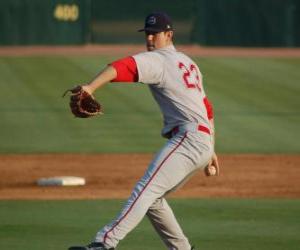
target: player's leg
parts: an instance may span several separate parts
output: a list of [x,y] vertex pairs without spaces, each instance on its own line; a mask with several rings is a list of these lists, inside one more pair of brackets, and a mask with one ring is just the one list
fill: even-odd
[[190,244],[187,238],[184,234],[180,226],[177,221],[175,216],[172,210],[164,198],[160,198],[155,201],[148,210],[147,215],[156,231],[169,249],[191,249]]
[[[162,170],[176,164],[173,159],[175,152],[181,145],[184,139],[184,136],[177,136],[177,137],[169,141],[157,155],[151,163],[144,175],[137,184],[118,217],[110,224],[106,226],[96,234],[95,242],[103,242],[108,247],[114,247],[118,244],[119,240],[123,239],[126,235],[129,232],[140,222],[153,202],[164,195],[167,191],[171,189],[169,181],[166,174],[164,174]],[[173,175],[176,171],[170,171]]]
[[166,193],[174,188],[199,167],[199,159],[202,159],[203,163],[202,165],[207,163],[210,157],[211,151],[208,146],[202,147],[200,143],[198,147],[190,147],[193,143],[193,136],[187,136],[187,133],[182,133],[177,135],[170,140],[168,142],[158,154],[152,162],[142,179],[138,182],[133,191],[131,196],[128,200],[117,219],[97,233],[95,241],[104,243],[108,247],[116,247],[119,241],[125,237],[142,219],[152,204],[159,198],[163,197]]
[[[95,242],[103,242],[108,247],[114,247],[118,244],[119,240],[123,239],[127,233],[131,231],[142,219],[153,202],[164,195],[167,191],[171,189],[172,187],[169,181],[168,175],[174,174],[178,175],[176,170],[172,171],[169,169],[176,165],[176,161],[174,158],[175,153],[184,141],[185,137],[184,135],[171,139],[156,156],[141,179],[136,185],[130,197],[126,203],[118,217],[110,224],[106,226],[96,234]],[[181,175],[185,175],[185,171],[180,171]],[[164,169],[168,169],[169,173],[165,173]]]
[[[169,249],[194,249],[194,247],[190,248],[190,244],[187,238],[184,234],[172,210],[164,198],[159,198],[152,204],[147,213],[147,215],[155,229]],[[212,153],[211,148],[206,146],[209,144],[203,143],[206,139],[211,140],[206,136],[200,134],[190,133],[188,143],[192,143],[193,147],[189,147],[189,157],[185,157],[193,160],[196,164],[191,164],[195,167],[190,170],[188,174],[170,190],[167,193],[174,191],[186,183],[191,176],[200,168],[204,168],[206,166],[208,157],[211,157]],[[182,151],[181,154],[183,155],[188,152]],[[177,167],[180,163],[180,161],[177,161]],[[194,147],[196,145],[202,145],[199,147]],[[192,158],[191,155],[195,155]]]

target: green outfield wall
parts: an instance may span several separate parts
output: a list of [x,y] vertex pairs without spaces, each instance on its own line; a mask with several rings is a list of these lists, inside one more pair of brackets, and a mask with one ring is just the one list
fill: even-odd
[[176,32],[176,42],[184,44],[193,43],[205,45],[221,46],[300,47],[300,0],[184,0],[154,0],[150,1],[130,0],[113,1],[101,0],[0,0],[0,45],[53,44],[116,43],[143,43],[143,36],[136,31],[143,25],[144,17],[151,11],[167,11],[173,19]]
[[294,47],[300,45],[300,0],[236,0],[199,0],[196,5],[196,19],[193,28],[191,41],[207,45],[252,46],[263,46]]
[[5,45],[54,44],[82,44],[88,42],[90,10],[89,5],[90,1],[84,0],[0,0],[0,44]]

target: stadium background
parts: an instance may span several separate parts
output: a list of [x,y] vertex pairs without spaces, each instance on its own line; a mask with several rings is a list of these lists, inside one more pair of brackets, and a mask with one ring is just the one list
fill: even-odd
[[[299,248],[300,172],[299,94],[300,90],[299,0],[214,0],[158,1],[42,0],[0,0],[0,217],[0,249],[64,249],[73,244],[87,243],[99,227],[114,217],[136,181],[142,174],[153,155],[164,142],[159,136],[161,116],[148,91],[144,86],[136,85],[113,84],[98,92],[95,97],[104,104],[105,114],[98,118],[86,120],[75,120],[68,110],[68,99],[61,99],[62,93],[69,87],[89,80],[105,65],[118,57],[144,50],[143,35],[135,31],[143,25],[145,15],[154,10],[167,11],[173,17],[176,30],[176,44],[197,62],[204,74],[206,90],[214,105],[217,130],[217,150],[222,168],[221,176],[217,178],[206,178],[200,172],[182,189],[171,196],[169,200],[186,233],[198,249],[229,250],[280,250],[284,249],[295,250]],[[155,233],[146,218],[120,245],[119,249],[154,250],[165,248]],[[86,177],[87,185],[83,187],[37,187],[36,179],[57,175],[72,175]]]
[[241,0],[231,0],[227,1],[219,0],[187,0],[183,2],[179,0],[169,1],[154,0],[150,2],[134,0],[118,1],[80,0],[0,0],[0,44],[6,45],[29,44],[74,44],[97,43],[141,43],[139,34],[132,32],[139,28],[146,14],[154,10],[165,11],[172,16],[176,29],[176,42],[188,44],[194,43],[219,46],[228,45],[232,46],[295,47],[300,45],[300,32],[297,25],[300,21],[300,3],[296,0],[255,0],[251,1]]

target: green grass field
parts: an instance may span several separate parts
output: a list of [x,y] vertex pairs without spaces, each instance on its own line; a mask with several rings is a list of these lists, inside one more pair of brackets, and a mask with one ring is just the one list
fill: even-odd
[[[300,227],[300,219],[299,215],[300,201],[292,200],[214,200],[199,199],[195,200],[171,200],[171,204],[186,233],[197,249],[214,250],[293,250],[299,249],[300,241],[299,235]],[[0,201],[0,249],[61,250],[66,250],[69,245],[89,242],[98,229],[116,215],[121,205],[121,201],[104,200],[98,201]],[[125,240],[121,242],[118,249],[123,250],[161,250],[165,249],[161,241],[146,218]]]
[[[66,89],[89,80],[113,58],[78,56],[55,56],[51,57],[0,57],[0,83],[1,89],[0,98],[1,102],[0,111],[1,116],[0,131],[1,140],[0,153],[91,152],[155,152],[164,141],[160,137],[160,131],[162,123],[159,111],[151,96],[147,87],[140,84],[129,85],[121,84],[112,84],[97,92],[96,96],[103,103],[105,110],[105,116],[84,120],[73,118],[68,109],[68,98],[62,99],[62,94]],[[214,104],[217,130],[217,151],[224,153],[299,153],[300,134],[298,130],[300,123],[300,114],[299,110],[300,102],[299,94],[300,90],[300,59],[252,58],[195,58],[204,75],[206,90],[207,94]]]
[[[88,81],[106,64],[114,58],[75,56],[54,56],[52,57],[0,57],[0,112],[1,116],[0,129],[0,154],[21,153],[66,153],[70,152],[85,153],[155,152],[164,141],[160,138],[161,120],[158,108],[154,102],[146,86],[138,85],[110,84],[95,95],[104,105],[106,115],[92,119],[74,119],[68,110],[68,99],[60,97],[64,91],[74,85]],[[196,58],[204,75],[206,92],[214,104],[217,130],[217,151],[223,153],[299,153],[300,100],[298,96],[300,92],[300,59],[250,58]],[[300,200],[284,200],[207,199],[185,200],[174,199],[170,202],[186,233],[197,249],[214,250],[299,250],[300,212]],[[56,250],[65,249],[70,245],[89,242],[99,227],[111,220],[120,209],[121,200],[99,200],[97,201],[0,201],[0,249]],[[120,244],[119,250],[154,250],[165,249],[146,219]]]

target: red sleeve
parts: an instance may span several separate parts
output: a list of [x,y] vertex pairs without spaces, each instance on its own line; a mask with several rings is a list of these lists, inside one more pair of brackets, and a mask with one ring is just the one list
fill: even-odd
[[130,56],[113,62],[110,64],[109,65],[113,67],[114,67],[117,72],[117,77],[110,82],[137,82],[138,80],[138,75],[137,66],[135,61],[133,57]]
[[213,108],[212,105],[209,101],[207,97],[206,96],[203,100],[205,106],[207,111],[207,115],[209,120],[213,119],[213,114],[214,116],[213,112]]

